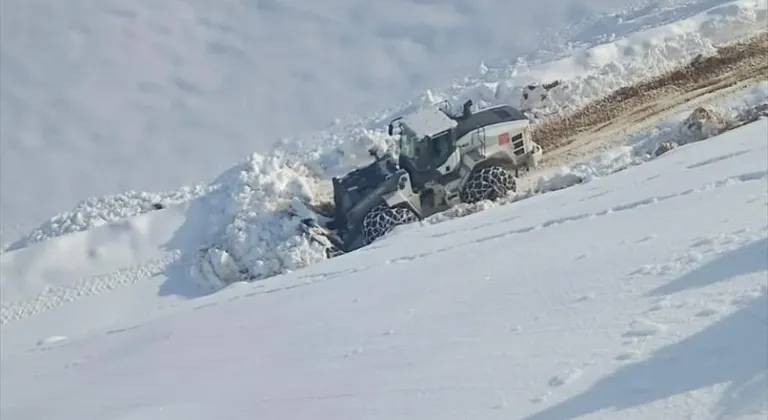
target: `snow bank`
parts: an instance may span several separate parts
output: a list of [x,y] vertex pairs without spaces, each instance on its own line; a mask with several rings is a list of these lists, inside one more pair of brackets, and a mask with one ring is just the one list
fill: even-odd
[[136,216],[154,210],[158,210],[171,205],[188,201],[208,193],[212,188],[205,186],[191,186],[164,193],[154,193],[131,191],[120,194],[90,198],[80,203],[73,209],[55,216],[27,235],[9,246],[5,251],[10,251],[28,246],[55,237],[87,230],[100,226]]
[[631,85],[641,80],[660,75],[699,56],[715,53],[715,44],[730,42],[755,31],[764,29],[764,23],[768,16],[768,5],[758,0],[736,0],[715,6],[681,20],[673,20],[662,26],[652,27],[651,20],[665,16],[671,20],[675,9],[656,10],[652,7],[626,11],[611,17],[613,27],[618,28],[625,24],[633,30],[627,30],[626,36],[602,39],[599,45],[592,43],[568,44],[554,52],[550,49],[543,49],[532,56],[519,57],[512,63],[494,67],[483,63],[477,74],[466,77],[441,90],[428,90],[407,101],[365,118],[352,119],[349,124],[330,128],[311,138],[285,139],[280,146],[282,150],[318,164],[322,170],[335,171],[344,153],[360,154],[360,150],[350,151],[350,144],[386,143],[385,128],[390,119],[411,113],[423,106],[431,106],[446,101],[457,111],[466,100],[471,99],[480,108],[502,104],[510,104],[527,111],[533,119],[542,119],[558,113],[580,107],[619,88]]
[[[612,39],[603,44],[570,54],[556,61],[542,61],[546,53],[518,59],[514,64],[493,68],[483,65],[477,76],[463,80],[441,93],[430,92],[422,96],[422,100],[429,98],[437,102],[444,100],[460,102],[470,99],[482,107],[504,103],[512,104],[524,109],[536,108],[534,115],[539,118],[580,107],[603,96],[608,92],[633,84],[641,80],[660,75],[700,55],[709,55],[715,52],[715,44],[733,41],[755,30],[762,30],[768,15],[768,8],[764,2],[746,0],[729,2],[711,8],[688,18],[662,26],[635,32],[623,38]],[[559,80],[560,85],[548,92],[546,100],[537,102],[541,89],[530,95],[529,85],[539,86]]]
[[264,156],[253,153],[246,162],[229,171],[217,181],[222,187],[206,198],[207,210],[212,214],[207,244],[201,249],[202,253],[196,269],[209,280],[218,280],[225,283],[264,278],[311,264],[325,258],[324,250],[304,236],[299,235],[301,216],[292,210],[292,200],[313,201],[320,189],[318,178],[303,164],[281,156]]

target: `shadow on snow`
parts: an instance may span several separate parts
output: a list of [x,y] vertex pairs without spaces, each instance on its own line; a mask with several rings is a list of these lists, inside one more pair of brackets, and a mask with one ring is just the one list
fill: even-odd
[[[768,409],[768,294],[753,299],[735,312],[686,339],[663,348],[653,354],[649,359],[620,368],[614,373],[600,380],[583,393],[526,418],[526,420],[555,420],[578,417],[605,410],[621,410],[660,401],[680,394],[721,384],[729,384],[715,407],[717,418],[729,419]],[[768,243],[767,239],[750,243],[686,274],[655,293],[670,293],[689,288],[702,287],[740,275],[755,274],[768,270],[766,247]]]
[[699,267],[672,281],[651,291],[649,295],[656,296],[673,294],[685,290],[705,287],[737,276],[750,274],[768,270],[768,237],[748,244],[723,254],[716,259]]

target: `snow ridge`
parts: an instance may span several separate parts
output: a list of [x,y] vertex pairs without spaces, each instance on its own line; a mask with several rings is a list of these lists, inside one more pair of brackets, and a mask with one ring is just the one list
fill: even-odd
[[153,193],[133,191],[97,198],[90,198],[81,202],[73,209],[55,216],[23,238],[10,245],[5,251],[10,251],[28,246],[54,237],[87,230],[110,223],[139,215],[154,210],[158,210],[171,205],[188,201],[209,193],[212,187],[200,186],[183,187],[177,190],[163,193]]
[[[714,45],[729,42],[756,30],[762,29],[761,22],[768,18],[768,7],[756,1],[746,0],[730,2],[710,8],[690,17],[669,25],[652,28],[629,34],[625,37],[612,39],[603,44],[594,45],[580,51],[569,51],[568,55],[555,61],[545,61],[546,53],[520,58],[514,64],[496,67],[482,66],[477,76],[466,78],[440,93],[428,92],[419,97],[422,102],[436,103],[447,99],[458,104],[470,98],[481,107],[507,103],[523,108],[537,108],[537,116],[543,117],[578,108],[619,88],[631,85],[641,80],[660,75],[691,60],[699,55],[712,55],[715,51]],[[532,102],[523,96],[528,85],[549,83],[555,80],[561,81],[561,85],[551,92],[546,102],[540,103]]]

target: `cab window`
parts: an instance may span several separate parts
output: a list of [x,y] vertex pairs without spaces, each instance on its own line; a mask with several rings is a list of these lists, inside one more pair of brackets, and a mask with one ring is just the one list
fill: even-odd
[[426,152],[425,148],[426,144],[425,138],[418,138],[414,132],[405,127],[404,126],[400,136],[400,154],[411,159],[417,159]]

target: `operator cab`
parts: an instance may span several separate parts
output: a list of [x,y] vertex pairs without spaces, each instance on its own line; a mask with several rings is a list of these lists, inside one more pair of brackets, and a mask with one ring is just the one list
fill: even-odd
[[454,150],[455,139],[453,130],[447,130],[436,134],[432,136],[427,135],[420,137],[406,126],[403,126],[403,131],[400,136],[400,157],[406,159],[413,163],[415,168],[422,171],[434,169],[441,164]]
[[434,179],[435,171],[455,152],[457,122],[438,109],[434,108],[424,108],[410,115],[392,121],[389,126],[389,134],[394,135],[396,130],[399,137],[399,164],[410,173],[415,187],[420,188],[428,179]]

